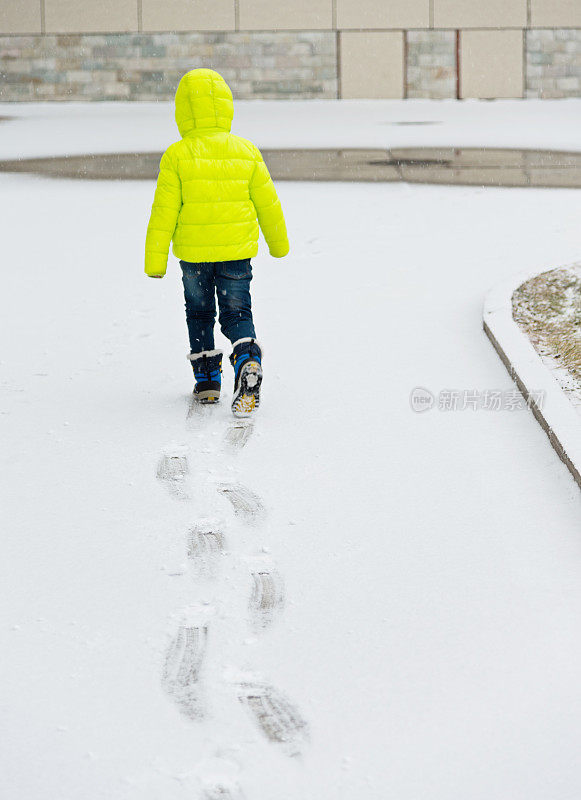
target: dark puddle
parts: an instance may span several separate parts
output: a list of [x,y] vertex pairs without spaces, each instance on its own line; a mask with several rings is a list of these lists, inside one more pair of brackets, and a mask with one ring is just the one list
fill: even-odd
[[[411,183],[518,187],[556,187],[581,188],[581,153],[510,149],[464,148],[422,148],[354,149],[287,149],[263,150],[263,155],[274,180],[323,181],[405,182]],[[162,152],[118,153],[24,159],[0,162],[0,172],[31,173],[52,177],[91,180],[155,180]]]

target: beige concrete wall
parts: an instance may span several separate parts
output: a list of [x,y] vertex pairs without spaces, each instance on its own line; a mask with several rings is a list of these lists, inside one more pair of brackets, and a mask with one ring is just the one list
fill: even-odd
[[346,98],[402,98],[404,94],[404,38],[402,32],[365,31],[367,32],[342,32],[340,36],[340,75],[341,97]]
[[333,28],[333,0],[239,0],[239,10],[240,30],[306,30],[329,29]]
[[[68,98],[87,97],[84,86],[100,86],[93,73],[98,71],[106,92],[138,98],[131,75],[151,73],[146,95],[166,92],[164,80],[189,64],[217,66],[228,63],[227,50],[232,56],[231,69],[241,69],[239,90],[247,96],[327,96],[339,87],[339,96],[370,98],[427,97],[455,97],[459,84],[461,97],[489,98],[526,97],[581,97],[581,0],[0,0],[0,35],[10,39],[0,51],[0,68],[11,75],[8,89],[0,83],[0,97],[61,97],[61,84],[68,84]],[[55,68],[55,58],[46,55],[36,58],[40,43],[61,33],[93,38],[82,45],[87,52],[95,41],[96,56],[79,62],[70,81],[66,66]],[[171,40],[167,50],[159,37],[205,36],[203,49],[194,53]],[[330,37],[337,56],[330,65],[317,37]],[[68,64],[79,55],[70,36],[63,45],[63,61]],[[151,40],[142,47],[132,36],[122,43],[114,34],[136,33]],[[235,47],[229,42],[216,61],[216,48],[232,34],[241,36]],[[315,38],[293,43],[288,52],[281,43],[287,35]],[[116,72],[110,68],[124,46],[130,47]],[[34,39],[22,48],[24,62],[20,63],[17,36]],[[456,37],[461,43],[460,60],[456,59]]]
[[45,28],[47,33],[75,32],[111,32],[138,31],[138,10],[135,0],[44,0],[45,14]]
[[174,0],[142,0],[142,30],[146,32],[153,31],[235,31],[235,4],[233,0]]
[[531,0],[531,26],[542,28],[554,28],[581,27],[581,0]]
[[519,30],[487,31],[466,30],[461,33],[460,46],[460,73],[461,77],[460,88],[462,98],[519,98],[523,96],[524,86],[523,57],[523,32]]
[[0,33],[4,34],[17,33],[41,33],[41,6],[39,0],[1,0],[0,5]]
[[[117,32],[137,30],[167,32],[171,31],[292,30],[365,30],[472,29],[581,28],[581,0],[0,0],[0,33],[52,33]],[[43,16],[47,23],[42,30]]]
[[336,0],[337,28],[342,29],[383,29],[428,28],[430,24],[430,0]]
[[[434,28],[508,28],[512,27],[523,28],[527,26],[527,0],[434,0]],[[573,0],[580,3],[581,0]]]

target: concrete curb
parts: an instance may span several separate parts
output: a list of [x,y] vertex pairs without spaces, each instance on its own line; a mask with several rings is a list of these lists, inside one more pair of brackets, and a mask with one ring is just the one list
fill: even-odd
[[[581,489],[581,421],[578,413],[514,319],[512,313],[512,296],[515,290],[526,281],[545,271],[543,270],[521,274],[494,287],[485,298],[483,317],[484,330],[508,371],[529,404],[535,417],[546,433],[553,447]],[[543,403],[537,403],[534,396],[543,392]]]

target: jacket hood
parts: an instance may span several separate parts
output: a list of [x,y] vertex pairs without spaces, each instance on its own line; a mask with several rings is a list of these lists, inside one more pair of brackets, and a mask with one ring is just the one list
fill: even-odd
[[230,131],[233,115],[233,102],[232,93],[226,82],[220,74],[210,69],[195,69],[186,73],[181,79],[175,95],[175,118],[181,137],[198,130],[209,129]]

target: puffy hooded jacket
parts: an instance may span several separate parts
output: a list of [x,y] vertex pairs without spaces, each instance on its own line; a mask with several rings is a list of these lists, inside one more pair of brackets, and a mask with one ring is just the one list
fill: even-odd
[[258,249],[259,223],[272,256],[283,257],[288,253],[289,247],[283,213],[271,178],[258,148],[249,141],[230,133],[233,111],[232,93],[223,78],[215,71],[208,69],[195,69],[185,74],[180,81],[175,98],[175,118],[182,139],[168,147],[161,160],[155,195],[146,236],[145,273],[151,276],[163,276],[166,271],[169,246],[173,239],[173,253],[179,259],[191,262],[211,262],[244,259],[255,256]]

